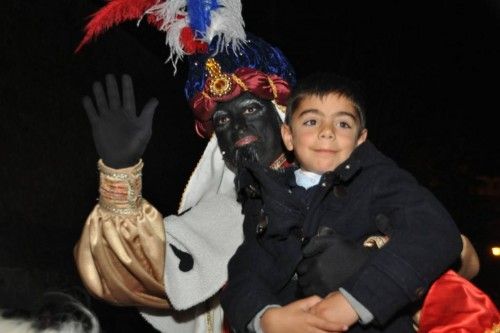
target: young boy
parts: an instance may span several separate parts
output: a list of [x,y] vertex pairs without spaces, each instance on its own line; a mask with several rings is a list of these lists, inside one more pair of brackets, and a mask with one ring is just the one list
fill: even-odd
[[[251,164],[241,169],[236,184],[243,204],[245,240],[229,263],[229,279],[222,295],[222,305],[235,331],[260,330],[267,332],[338,332],[350,327],[350,332],[414,332],[409,306],[423,297],[430,284],[444,272],[459,256],[462,244],[458,229],[448,213],[431,193],[419,185],[414,178],[381,153],[368,141],[363,101],[357,86],[345,78],[330,74],[317,74],[307,78],[298,85],[290,98],[282,136],[286,148],[294,153],[298,166],[280,173]],[[382,220],[388,221],[393,229],[390,240],[385,246],[371,254],[369,259],[334,291],[322,300],[315,296],[295,301],[300,295],[296,275],[297,265],[302,258],[301,246],[321,229],[328,228],[350,241],[361,243],[369,236],[380,233],[377,227]]]

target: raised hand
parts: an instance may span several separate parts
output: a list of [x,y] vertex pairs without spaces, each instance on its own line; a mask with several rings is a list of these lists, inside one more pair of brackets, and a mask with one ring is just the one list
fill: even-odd
[[106,93],[100,81],[93,82],[93,90],[95,101],[95,106],[90,96],[85,96],[82,101],[85,110],[91,124],[94,142],[99,156],[107,166],[114,168],[124,168],[136,164],[142,156],[150,139],[152,132],[152,120],[159,101],[155,98],[151,98],[142,109],[141,113],[137,116],[132,79],[128,74],[122,75],[122,97],[120,94],[117,82],[114,75],[110,74],[105,76]]

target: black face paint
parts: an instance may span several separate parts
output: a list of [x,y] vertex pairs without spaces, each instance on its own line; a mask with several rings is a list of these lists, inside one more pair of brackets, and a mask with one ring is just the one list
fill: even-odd
[[248,92],[246,92],[229,101],[219,103],[213,117],[213,123],[219,146],[222,152],[227,166],[234,171],[242,161],[248,160],[257,162],[262,164],[268,166],[280,156],[284,151],[282,143],[280,131],[281,121],[271,101],[259,98]]

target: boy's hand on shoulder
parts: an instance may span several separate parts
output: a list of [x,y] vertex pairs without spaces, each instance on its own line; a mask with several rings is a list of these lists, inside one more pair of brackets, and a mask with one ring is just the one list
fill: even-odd
[[309,310],[315,305],[321,302],[321,298],[317,296],[312,296],[291,303],[283,307],[271,308],[265,311],[259,322],[264,333],[291,333],[295,332],[300,333],[307,332],[322,333],[326,332],[331,333],[347,331],[347,325],[320,318]]
[[340,293],[340,292],[336,291],[329,294],[321,301],[317,303],[310,308],[310,313],[315,315],[330,322],[341,323],[350,326],[356,323],[359,318],[357,314],[345,297]]

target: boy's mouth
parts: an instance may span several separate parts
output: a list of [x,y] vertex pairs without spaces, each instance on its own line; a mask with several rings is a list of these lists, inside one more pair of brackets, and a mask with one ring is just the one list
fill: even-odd
[[333,149],[314,149],[315,152],[320,153],[334,154],[338,152],[337,151]]
[[256,136],[252,135],[248,135],[238,140],[234,143],[235,147],[239,148],[240,147],[247,145],[258,140],[258,139]]

